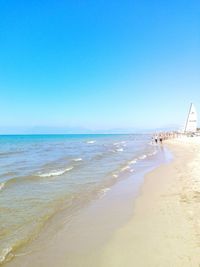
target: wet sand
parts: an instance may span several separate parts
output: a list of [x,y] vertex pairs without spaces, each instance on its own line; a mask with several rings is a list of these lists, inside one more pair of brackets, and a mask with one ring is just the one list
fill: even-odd
[[[168,141],[166,145],[173,152],[174,160],[170,163],[164,164],[146,175],[139,195],[134,189],[136,180],[139,186],[143,183],[143,179],[131,179],[120,182],[100,200],[94,202],[86,209],[77,214],[67,225],[62,218],[63,223],[58,231],[58,224],[54,222],[55,228],[50,227],[29,247],[21,251],[7,266],[22,267],[49,267],[53,266],[64,267],[131,267],[154,267],[158,266],[165,267],[200,267],[200,261],[200,149],[200,138],[187,138]],[[49,240],[48,245],[44,240]]]
[[129,267],[133,266],[142,267],[154,267],[158,266],[167,267],[200,267],[200,138],[184,138],[180,139],[167,141],[168,146],[175,156],[173,163],[161,166],[146,176],[144,185],[140,196],[137,200],[134,215],[128,224],[117,232],[104,251],[102,266],[107,267],[120,267],[124,266]]

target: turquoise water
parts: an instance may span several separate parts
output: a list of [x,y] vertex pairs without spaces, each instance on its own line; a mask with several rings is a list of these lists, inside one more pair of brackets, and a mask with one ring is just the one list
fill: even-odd
[[119,180],[131,175],[131,173],[137,172],[137,168],[141,167],[145,168],[145,161],[151,160],[152,164],[159,150],[157,146],[151,144],[151,135],[131,135],[32,135],[0,136],[0,211],[2,216],[0,218],[0,263],[12,257],[12,252],[16,249],[35,238],[40,232],[46,222],[53,216],[62,209],[66,209],[69,216],[94,198],[99,197],[106,192],[106,190]]

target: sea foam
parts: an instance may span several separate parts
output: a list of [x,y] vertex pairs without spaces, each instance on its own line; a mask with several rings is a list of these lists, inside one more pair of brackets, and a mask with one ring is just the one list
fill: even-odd
[[12,248],[10,247],[6,248],[5,248],[1,251],[0,258],[0,264],[4,262],[8,255],[12,250]]
[[5,184],[3,181],[1,184],[0,182],[0,190],[2,190],[4,188]]
[[68,168],[67,168],[63,170],[56,170],[46,173],[38,174],[39,177],[46,177],[59,176],[73,169],[74,167],[73,166]]
[[133,160],[132,160],[128,163],[130,164],[134,164],[138,161],[135,159]]
[[86,142],[89,144],[97,143],[96,142],[96,140],[91,140]]
[[73,161],[78,162],[84,160],[81,158],[75,158],[77,159],[73,159]]
[[131,166],[126,165],[128,166],[125,166],[121,168],[121,172],[125,171],[131,168],[129,167]]
[[107,192],[111,190],[110,188],[105,188],[101,190],[102,195],[100,196],[103,197],[104,197]]
[[155,152],[149,153],[149,156],[153,156],[157,154],[157,151],[153,151]]
[[116,151],[121,152],[125,151],[124,150],[123,148],[119,148],[117,149],[116,150]]
[[147,158],[147,155],[143,155],[138,158],[141,160]]

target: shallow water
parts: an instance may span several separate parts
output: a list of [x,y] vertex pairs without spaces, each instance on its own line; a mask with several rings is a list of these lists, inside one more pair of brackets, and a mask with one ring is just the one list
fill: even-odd
[[39,233],[44,225],[50,218],[63,209],[65,209],[69,217],[75,210],[79,209],[95,197],[100,197],[105,194],[113,184],[137,171],[142,168],[149,168],[150,163],[153,167],[159,148],[151,144],[151,137],[148,135],[39,135],[37,136],[0,136],[0,211],[2,215],[0,219],[0,262],[3,262],[11,257],[14,251],[36,237]]

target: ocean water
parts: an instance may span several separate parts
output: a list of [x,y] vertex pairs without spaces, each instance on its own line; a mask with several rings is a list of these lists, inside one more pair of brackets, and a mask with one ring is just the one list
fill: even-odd
[[16,250],[37,237],[47,221],[60,211],[65,209],[69,217],[77,210],[81,208],[93,199],[105,195],[111,186],[121,179],[125,179],[133,173],[137,171],[138,166],[145,168],[145,162],[149,160],[153,163],[156,156],[159,152],[159,147],[152,144],[150,135],[140,135],[133,134],[131,135],[32,135],[0,136],[0,244],[0,263],[10,260]]

